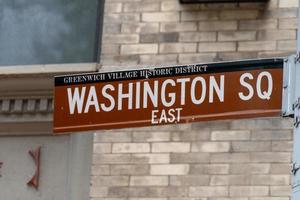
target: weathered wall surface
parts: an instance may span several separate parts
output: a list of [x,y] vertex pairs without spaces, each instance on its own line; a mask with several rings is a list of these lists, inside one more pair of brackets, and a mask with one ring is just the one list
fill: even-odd
[[[292,145],[292,120],[274,118],[272,119],[257,119],[198,123],[147,128],[129,129],[108,132],[100,131],[95,134],[93,162],[90,196],[92,200],[109,199],[120,200],[127,199],[134,200],[138,199],[175,200],[179,199],[196,200],[288,200],[290,195],[290,169]],[[297,0],[271,0],[265,4],[254,3],[230,4],[180,5],[177,0],[106,0],[102,52],[102,70],[113,70],[129,68],[133,68],[137,65],[163,65],[183,63],[193,63],[265,57],[285,56],[295,52],[296,45]]]

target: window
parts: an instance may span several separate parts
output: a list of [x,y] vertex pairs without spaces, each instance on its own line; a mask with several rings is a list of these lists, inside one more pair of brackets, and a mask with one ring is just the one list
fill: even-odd
[[99,54],[99,44],[103,11],[104,0],[12,0],[0,0],[0,66],[21,65],[46,64],[69,63],[82,63],[97,62]]

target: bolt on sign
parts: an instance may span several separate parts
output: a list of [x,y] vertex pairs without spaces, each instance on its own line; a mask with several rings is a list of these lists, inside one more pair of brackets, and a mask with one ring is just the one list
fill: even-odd
[[55,92],[54,133],[100,129],[110,129],[170,124],[225,119],[235,119],[255,117],[280,116],[281,112],[283,67],[283,59],[263,59],[261,60],[250,60],[234,62],[184,65],[180,66],[110,72],[106,73],[97,73],[81,74],[55,77]]

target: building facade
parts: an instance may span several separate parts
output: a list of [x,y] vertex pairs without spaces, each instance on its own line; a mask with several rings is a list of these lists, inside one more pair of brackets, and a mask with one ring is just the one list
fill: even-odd
[[[167,200],[289,200],[291,191],[291,175],[290,171],[292,152],[292,119],[264,118],[262,119],[233,120],[174,125],[107,131],[96,131],[94,135],[94,147],[90,196],[91,200],[134,200],[138,199]],[[263,3],[180,4],[178,0],[106,0],[105,7],[100,72],[151,66],[198,63],[273,57],[285,57],[296,52],[297,12],[298,0],[273,0]]]

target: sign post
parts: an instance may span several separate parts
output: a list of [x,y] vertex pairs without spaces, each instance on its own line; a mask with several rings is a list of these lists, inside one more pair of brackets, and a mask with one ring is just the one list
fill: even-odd
[[182,123],[223,119],[237,119],[255,117],[280,116],[281,112],[283,65],[283,59],[260,59],[231,62],[204,64],[197,64],[180,66],[102,73],[82,74],[67,76],[60,76],[55,78],[55,92],[54,133],[66,132],[134,127]]
[[[294,132],[293,136],[294,140],[293,155],[293,162],[292,175],[293,173],[292,182],[292,200],[296,200],[300,199],[300,171],[299,173],[300,165],[300,77],[300,53],[299,55],[300,49],[300,34],[298,30],[297,48],[297,54],[295,60],[296,65],[295,68],[295,75],[294,96],[294,101],[293,105],[294,115]],[[300,29],[300,25],[299,21],[300,17],[300,10],[298,7],[298,29],[299,31]]]

